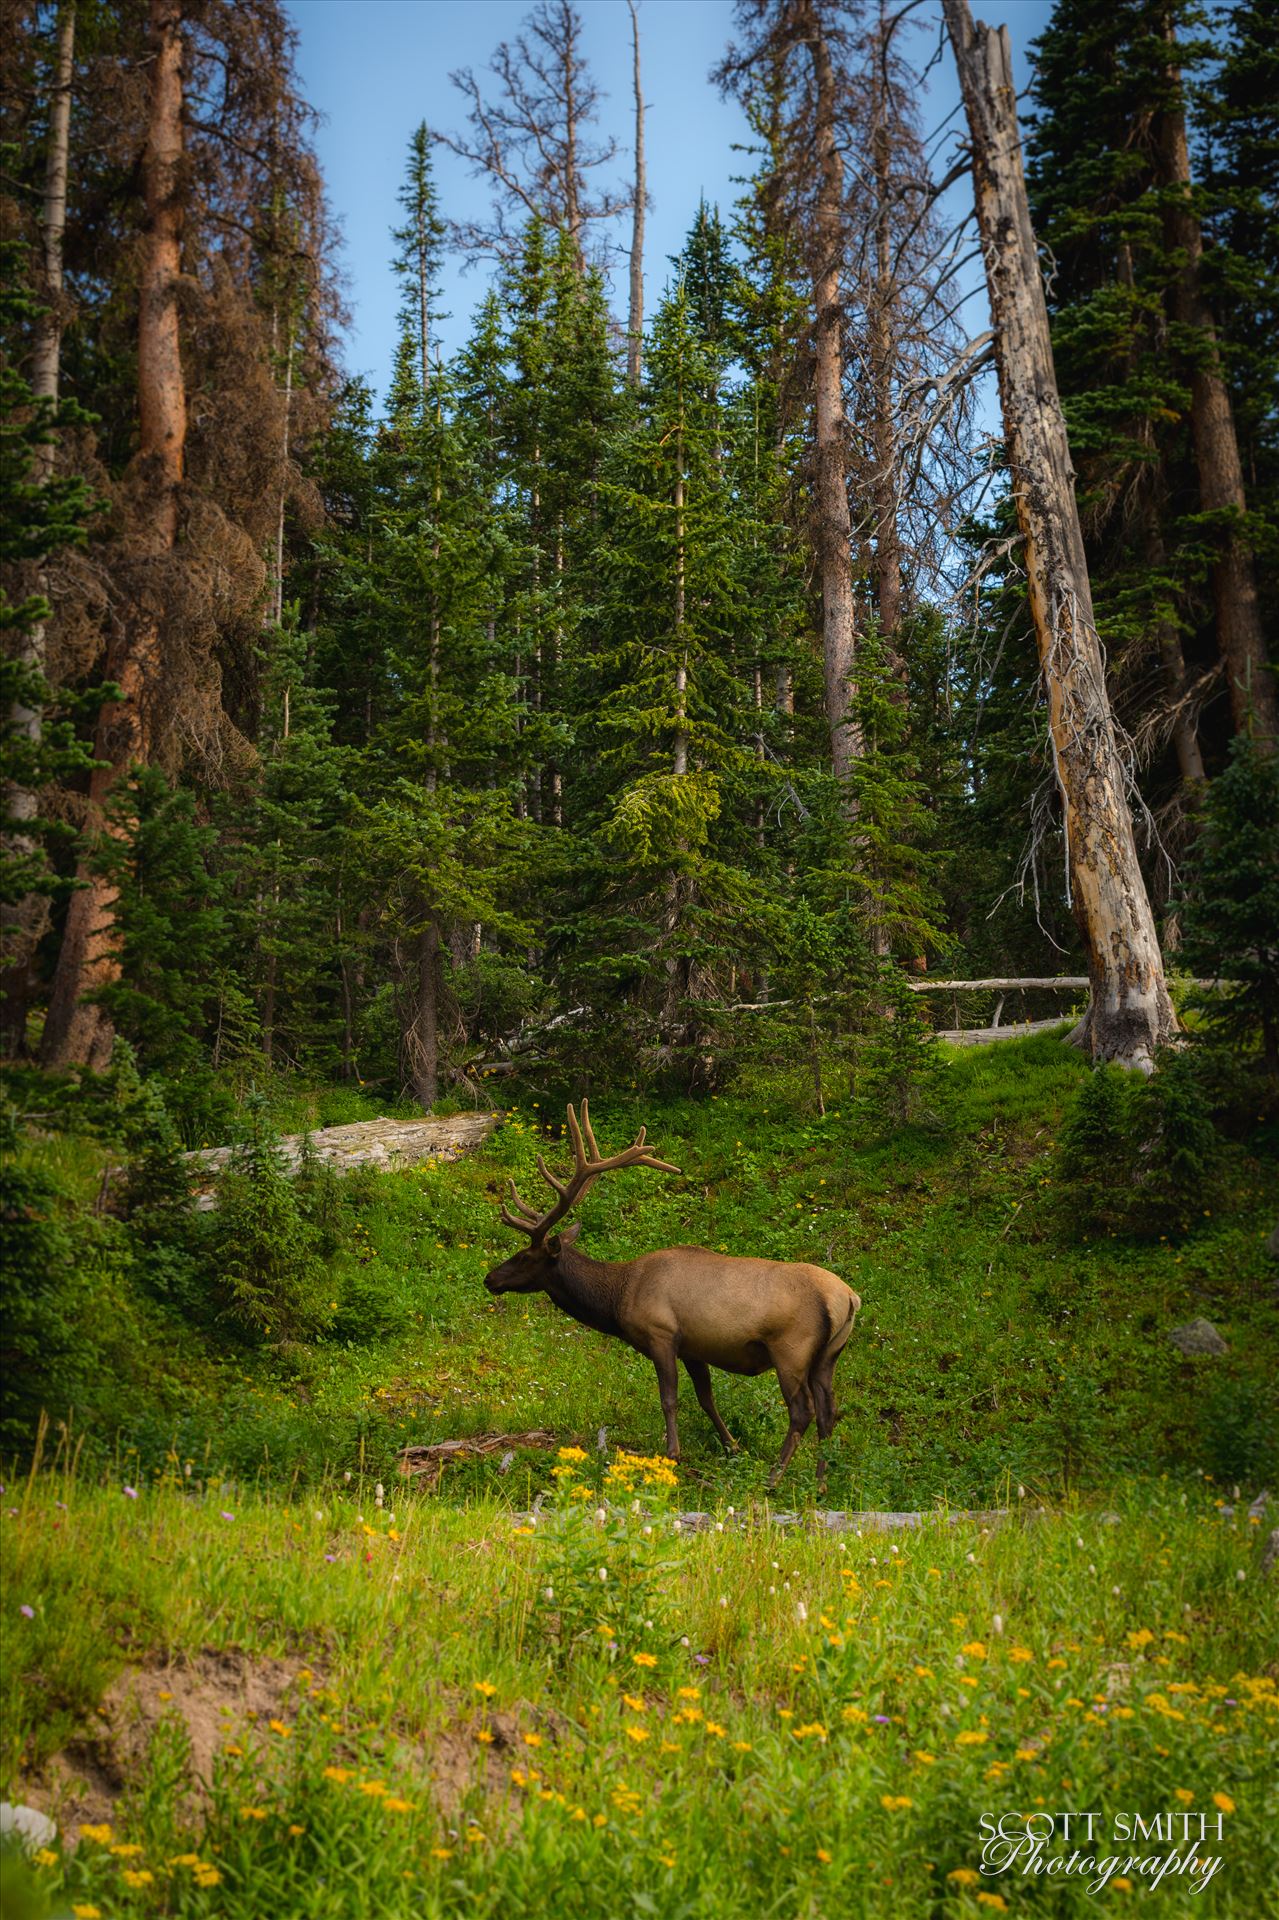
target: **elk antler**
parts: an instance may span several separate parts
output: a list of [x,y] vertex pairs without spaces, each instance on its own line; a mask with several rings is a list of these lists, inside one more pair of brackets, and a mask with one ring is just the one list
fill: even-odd
[[563,1220],[601,1174],[624,1167],[636,1165],[677,1173],[680,1169],[656,1157],[645,1148],[646,1128],[642,1126],[633,1144],[608,1158],[602,1157],[590,1123],[588,1101],[583,1098],[580,1125],[573,1104],[567,1106],[567,1120],[575,1158],[574,1172],[564,1181],[551,1172],[541,1154],[537,1159],[539,1171],[558,1196],[549,1211],[541,1215],[521,1197],[512,1178],[508,1183],[510,1207],[502,1206],[499,1216],[505,1225],[529,1235],[531,1246],[540,1247],[549,1231]]

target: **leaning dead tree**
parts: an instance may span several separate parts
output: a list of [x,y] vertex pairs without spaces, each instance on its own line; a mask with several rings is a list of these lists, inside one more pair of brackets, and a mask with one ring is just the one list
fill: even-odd
[[942,0],[956,59],[970,136],[976,207],[995,336],[994,346],[1009,469],[1047,703],[1055,772],[1064,810],[1068,888],[1089,958],[1090,1008],[1076,1036],[1096,1057],[1150,1072],[1156,1049],[1176,1031],[1152,912],[1138,860],[1128,796],[1129,774],[1111,711],[1073,483],[1074,477],[1055,375],[1045,298],[1026,192],[1008,30],[974,23],[967,0]]

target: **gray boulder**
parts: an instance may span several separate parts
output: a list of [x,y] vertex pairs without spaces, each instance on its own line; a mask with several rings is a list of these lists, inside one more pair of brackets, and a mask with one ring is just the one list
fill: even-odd
[[1223,1355],[1229,1351],[1228,1346],[1212,1323],[1200,1316],[1186,1325],[1169,1331],[1168,1339],[1185,1355]]

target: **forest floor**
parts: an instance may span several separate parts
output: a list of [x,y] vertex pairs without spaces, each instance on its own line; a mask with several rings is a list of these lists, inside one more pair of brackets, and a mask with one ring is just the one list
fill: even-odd
[[[955,1056],[949,1127],[875,1135],[849,1104],[815,1117],[797,1084],[695,1102],[602,1103],[593,1118],[609,1148],[645,1123],[681,1178],[636,1171],[599,1184],[584,1208],[584,1245],[614,1257],[677,1240],[819,1261],[844,1274],[866,1303],[835,1380],[842,1407],[824,1505],[845,1508],[1011,1507],[1008,1521],[836,1537],[769,1524],[764,1485],[785,1425],[775,1382],[725,1380],[718,1397],[743,1453],[725,1460],[689,1393],[678,1473],[653,1460],[661,1418],[648,1364],[530,1299],[489,1300],[480,1280],[508,1243],[495,1203],[508,1173],[531,1195],[537,1150],[558,1159],[560,1104],[528,1098],[485,1146],[450,1165],[352,1175],[353,1222],[333,1263],[336,1328],[312,1347],[230,1349],[134,1300],[124,1312],[116,1431],[57,1437],[56,1459],[7,1489],[3,1794],[53,1811],[65,1837],[41,1855],[27,1912],[114,1916],[579,1915],[974,1915],[1007,1909],[1066,1914],[1135,1899],[1145,1877],[1119,1844],[1101,1895],[1077,1878],[981,1877],[982,1817],[1071,1809],[1209,1815],[1194,1911],[1253,1917],[1275,1876],[1277,1578],[1261,1572],[1261,1526],[1245,1510],[1266,1473],[1279,1348],[1267,1258],[1274,1166],[1248,1151],[1233,1160],[1229,1200],[1175,1241],[1071,1238],[1053,1207],[1052,1138],[1084,1063],[1051,1036]],[[396,1473],[402,1446],[538,1427],[556,1444],[457,1460],[434,1488]],[[1220,1329],[1226,1354],[1184,1357],[1167,1333],[1200,1314]],[[801,1514],[817,1502],[810,1441],[777,1494]],[[362,1117],[343,1111],[281,1110],[281,1126]],[[706,1532],[676,1532],[672,1513],[692,1507],[715,1515]],[[1184,1872],[1160,1890],[1178,1905],[1190,1896]]]

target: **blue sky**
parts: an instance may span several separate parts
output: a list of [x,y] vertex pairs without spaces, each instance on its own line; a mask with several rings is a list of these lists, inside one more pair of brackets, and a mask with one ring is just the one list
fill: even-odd
[[[420,120],[449,129],[461,127],[465,115],[448,75],[466,65],[481,73],[498,41],[513,38],[530,8],[527,0],[285,0],[300,35],[299,74],[304,95],[324,116],[317,143],[331,202],[344,234],[342,260],[352,321],[344,350],[348,371],[369,376],[380,394],[387,385],[394,346],[397,293],[389,267],[391,225],[409,137]],[[646,305],[650,317],[668,272],[667,256],[678,251],[702,195],[728,209],[736,195],[733,176],[746,170],[745,157],[732,151],[746,131],[737,107],[722,101],[707,77],[732,35],[732,0],[640,0],[651,209],[646,247]],[[584,21],[586,54],[604,93],[600,122],[619,142],[618,178],[630,167],[632,127],[629,15],[624,0],[576,0]],[[452,259],[445,278],[444,305],[452,314],[442,329],[446,352],[460,345],[485,285],[485,266],[466,271]],[[1050,0],[998,0],[974,10],[1009,22],[1020,86],[1027,80],[1026,49],[1052,12]],[[462,217],[487,205],[485,186],[471,178],[465,163],[440,150],[436,171],[444,210]],[[957,88],[948,56],[932,74],[925,121],[936,126],[957,103]],[[924,5],[915,44],[924,57],[936,43],[936,13]],[[623,260],[618,277],[615,310],[625,298]],[[974,300],[973,330],[986,324]]]

